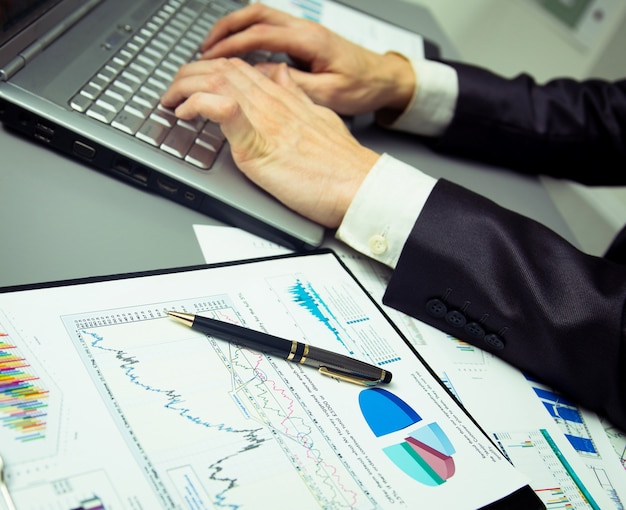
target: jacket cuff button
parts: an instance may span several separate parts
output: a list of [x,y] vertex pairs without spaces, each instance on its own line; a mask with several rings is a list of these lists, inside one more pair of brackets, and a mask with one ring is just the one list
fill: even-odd
[[505,346],[504,342],[501,337],[495,334],[489,334],[485,335],[484,340],[489,346],[496,350],[502,350]]
[[462,327],[466,325],[467,320],[465,316],[460,311],[452,310],[446,314],[445,319],[448,324],[454,327]]
[[443,301],[439,299],[433,298],[428,301],[426,305],[426,310],[429,315],[435,318],[441,318],[445,316],[447,312],[447,307]]
[[483,328],[479,324],[475,322],[470,322],[466,324],[464,329],[467,334],[473,339],[481,340],[485,336],[485,332]]

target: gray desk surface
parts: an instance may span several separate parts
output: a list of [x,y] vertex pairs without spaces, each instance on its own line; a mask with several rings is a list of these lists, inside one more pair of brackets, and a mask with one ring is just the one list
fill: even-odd
[[[203,259],[192,228],[194,224],[216,224],[212,219],[157,196],[136,189],[23,139],[0,128],[0,286],[13,285],[200,264]],[[490,197],[503,205],[539,220],[571,240],[572,236],[545,189],[536,178],[521,176],[499,169],[447,158],[433,153],[410,137],[386,132],[372,126],[357,130],[357,137],[378,151],[386,151],[435,176],[445,177]],[[444,56],[455,58],[459,57],[428,10],[412,4],[369,1],[344,0],[344,2],[400,22],[438,43]]]

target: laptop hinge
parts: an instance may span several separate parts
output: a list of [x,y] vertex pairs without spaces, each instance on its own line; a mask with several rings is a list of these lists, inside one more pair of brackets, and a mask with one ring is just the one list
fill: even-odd
[[22,51],[2,69],[0,69],[0,81],[6,81],[31,61],[34,57],[40,53],[73,25],[87,14],[92,9],[102,0],[91,0],[72,13],[64,20],[35,41]]

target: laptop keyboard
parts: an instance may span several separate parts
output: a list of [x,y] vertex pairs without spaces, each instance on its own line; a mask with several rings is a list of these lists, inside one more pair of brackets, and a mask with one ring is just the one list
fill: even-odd
[[[218,125],[200,118],[190,121],[178,120],[172,111],[160,106],[160,98],[169,86],[180,66],[197,58],[199,46],[218,18],[226,14],[230,9],[219,3],[196,0],[168,0],[145,24],[81,89],[69,102],[71,108],[88,116],[122,131],[189,163],[200,169],[209,170],[225,140]],[[257,60],[263,55],[254,55]]]

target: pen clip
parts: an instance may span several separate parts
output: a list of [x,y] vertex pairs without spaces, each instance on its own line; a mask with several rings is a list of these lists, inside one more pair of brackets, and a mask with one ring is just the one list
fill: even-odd
[[364,386],[373,386],[383,381],[383,378],[377,379],[369,379],[349,373],[343,372],[336,369],[325,366],[321,366],[317,369],[320,373],[329,377],[345,381]]

